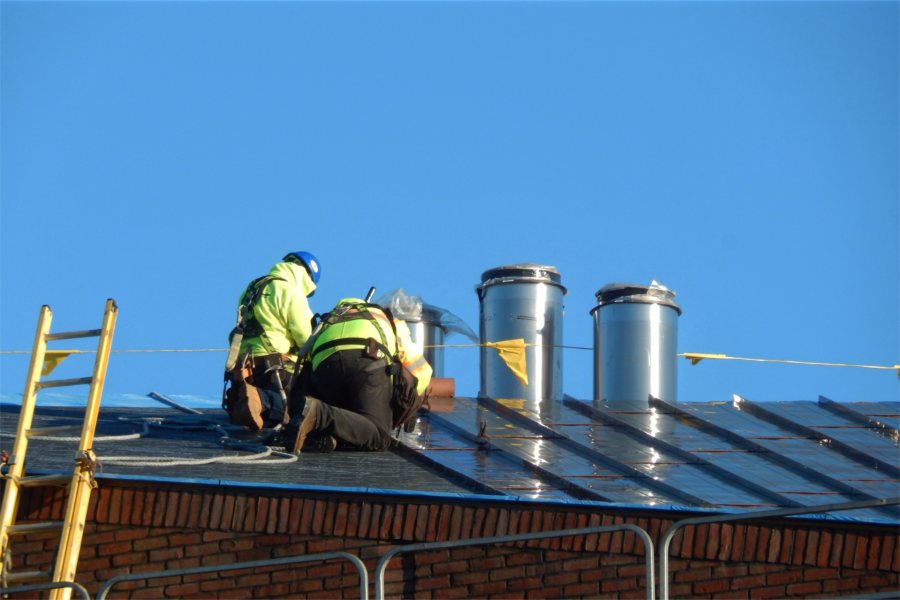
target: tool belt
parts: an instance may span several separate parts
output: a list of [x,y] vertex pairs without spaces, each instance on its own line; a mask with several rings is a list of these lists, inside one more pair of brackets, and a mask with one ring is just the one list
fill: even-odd
[[256,430],[279,423],[285,423],[290,419],[286,404],[288,390],[284,389],[284,382],[290,382],[290,376],[285,374],[288,366],[293,367],[294,361],[290,356],[277,353],[255,357],[245,356],[234,369],[225,372],[225,383],[222,406],[228,414],[233,423]]
[[283,368],[292,370],[295,364],[293,357],[286,354],[274,353],[266,355],[251,357],[250,361],[255,369],[261,369],[264,371]]
[[244,357],[233,369],[225,371],[222,399],[222,407],[228,414],[231,422],[237,425],[245,426],[254,431],[260,430],[264,424],[262,398],[259,389],[253,383],[253,372],[252,361]]

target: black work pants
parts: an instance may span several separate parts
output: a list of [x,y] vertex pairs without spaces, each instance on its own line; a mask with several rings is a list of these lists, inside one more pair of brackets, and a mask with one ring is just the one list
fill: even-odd
[[323,360],[311,375],[310,390],[312,396],[323,401],[316,419],[316,429],[362,450],[380,451],[388,448],[392,440],[390,433],[392,418],[390,403],[392,386],[385,359],[371,359],[361,350],[341,350]]

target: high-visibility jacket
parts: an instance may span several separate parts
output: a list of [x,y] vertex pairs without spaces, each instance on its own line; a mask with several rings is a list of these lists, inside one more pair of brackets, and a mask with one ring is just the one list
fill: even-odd
[[396,319],[395,324],[397,332],[398,346],[398,357],[403,365],[417,378],[417,393],[422,394],[430,384],[433,373],[433,369],[424,357],[422,345],[413,341],[408,327],[405,321]]
[[[313,314],[306,298],[315,291],[316,286],[303,266],[290,262],[279,262],[274,265],[268,274],[273,278],[264,286],[252,309],[253,316],[263,331],[258,335],[244,338],[241,343],[240,351],[242,355],[248,353],[253,356],[261,356],[275,353],[288,354],[296,353],[309,337],[312,331]],[[239,306],[246,294],[246,290],[239,300]]]
[[359,349],[365,348],[364,340],[372,337],[379,345],[379,357],[383,357],[389,365],[395,356],[417,377],[417,392],[422,394],[430,383],[433,370],[424,357],[422,347],[413,341],[407,324],[399,319],[394,319],[392,324],[390,316],[374,305],[366,305],[362,299],[347,298],[340,301],[338,305],[349,304],[351,308],[345,312],[335,311],[341,315],[336,318],[334,323],[327,324],[318,335],[311,351],[311,360],[314,371],[324,359],[340,350]]

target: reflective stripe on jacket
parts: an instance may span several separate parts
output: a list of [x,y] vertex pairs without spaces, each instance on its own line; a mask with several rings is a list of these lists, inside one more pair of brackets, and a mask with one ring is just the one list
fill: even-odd
[[304,267],[295,263],[279,262],[274,265],[268,274],[280,278],[271,281],[264,287],[253,309],[253,313],[263,331],[261,335],[242,339],[240,354],[250,353],[253,357],[275,353],[286,354],[295,354],[311,335],[313,314],[309,306],[307,297],[317,288]]
[[[377,308],[370,306],[363,308],[351,308],[339,316],[337,322],[326,325],[318,335],[311,351],[313,371],[324,359],[338,351],[352,349],[362,349],[366,346],[357,340],[371,338],[392,352],[396,352],[397,344],[390,321],[385,313]],[[343,300],[338,304],[363,304],[364,300],[349,298]],[[318,350],[323,345],[345,339],[349,341],[345,344],[330,345],[327,349]],[[389,365],[392,360],[392,356],[383,356]],[[385,354],[380,350],[379,355]]]
[[430,383],[433,374],[433,370],[431,366],[424,357],[422,346],[412,340],[411,334],[406,322],[398,319],[395,322],[397,332],[398,346],[398,356],[401,362],[417,379],[417,393],[422,394]]
[[[338,321],[323,328],[316,339],[311,352],[314,371],[324,359],[340,350],[361,349],[365,347],[359,340],[370,338],[383,345],[398,357],[402,364],[410,370],[417,378],[417,392],[422,394],[430,383],[433,371],[424,357],[422,347],[413,341],[407,324],[402,320],[394,319],[393,327],[386,312],[370,305],[359,309],[352,308],[338,317]],[[361,299],[345,298],[338,304],[363,304]],[[394,356],[384,356],[389,365],[392,361]],[[341,339],[348,339],[348,344],[339,344]],[[317,352],[325,343],[330,346]],[[396,338],[393,332],[396,328]]]

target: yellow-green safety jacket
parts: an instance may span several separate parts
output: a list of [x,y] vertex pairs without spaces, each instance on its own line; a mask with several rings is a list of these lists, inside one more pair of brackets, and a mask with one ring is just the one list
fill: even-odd
[[[341,350],[365,348],[358,340],[372,338],[398,357],[400,361],[417,379],[417,393],[422,394],[431,382],[433,370],[424,357],[422,346],[413,341],[408,326],[404,321],[394,318],[392,327],[390,317],[377,307],[370,304],[360,309],[352,308],[345,312],[335,323],[325,326],[318,335],[311,351],[313,371],[327,357]],[[356,298],[344,298],[338,304],[364,305],[366,301]],[[379,355],[385,358],[389,365],[393,360],[393,356],[384,356],[384,351],[379,349]],[[367,318],[361,311],[366,311],[371,318]],[[339,343],[342,339],[347,339],[347,344]],[[326,343],[329,347],[319,350]]]
[[[312,331],[313,314],[309,306],[307,298],[317,287],[303,266],[290,262],[279,262],[274,265],[268,274],[274,278],[266,284],[253,307],[253,315],[262,328],[262,334],[252,337],[246,337],[241,341],[240,351],[241,355],[248,353],[253,356],[261,356],[276,353],[289,355],[296,353],[309,337]],[[239,305],[246,292],[238,300]]]

